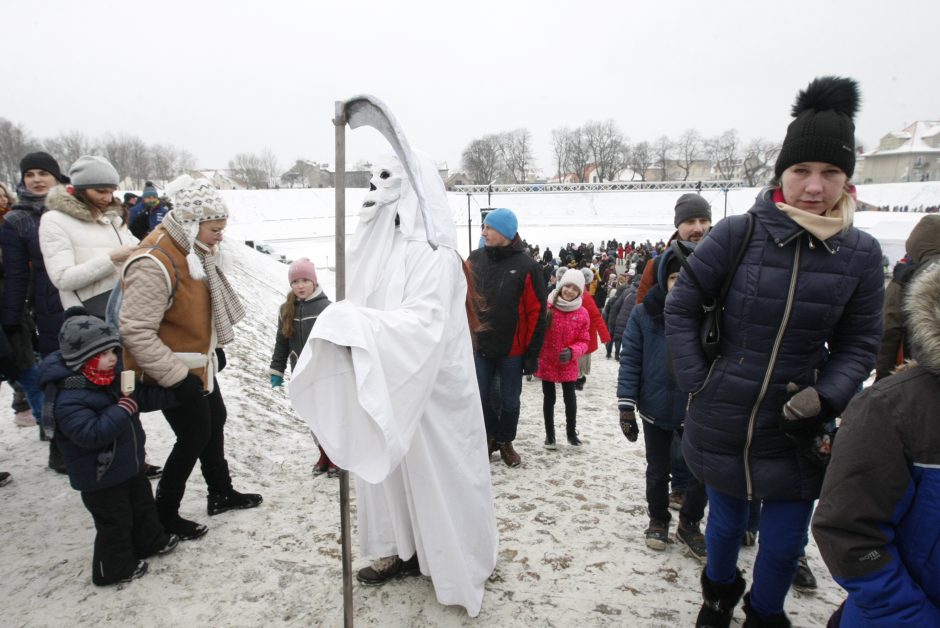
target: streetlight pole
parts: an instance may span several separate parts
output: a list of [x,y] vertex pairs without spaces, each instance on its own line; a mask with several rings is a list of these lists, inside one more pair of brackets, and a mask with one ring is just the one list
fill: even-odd
[[467,191],[467,200],[468,222],[468,256],[473,251],[472,242],[472,230],[471,207],[471,193]]

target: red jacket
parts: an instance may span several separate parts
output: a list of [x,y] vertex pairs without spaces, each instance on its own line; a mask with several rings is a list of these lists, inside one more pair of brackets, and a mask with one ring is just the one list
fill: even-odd
[[[549,307],[553,310],[551,325],[547,328],[539,359],[539,366],[535,375],[541,380],[551,382],[572,382],[578,379],[578,359],[588,351],[588,337],[590,326],[590,316],[583,306],[571,312],[566,312]],[[560,361],[559,354],[564,348],[570,348],[572,352],[572,359],[563,365]],[[590,297],[583,297],[583,301],[591,300]]]
[[598,349],[598,333],[600,336],[601,342],[606,343],[611,341],[611,337],[602,315],[593,298],[585,294],[582,299],[582,307],[587,310],[590,318],[589,341],[588,353],[592,353]]

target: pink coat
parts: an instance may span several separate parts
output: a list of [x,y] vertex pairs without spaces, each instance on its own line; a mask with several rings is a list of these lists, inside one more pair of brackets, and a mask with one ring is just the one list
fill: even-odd
[[[578,359],[588,351],[590,320],[588,312],[583,306],[572,312],[566,312],[553,308],[550,304],[548,309],[553,309],[552,325],[546,329],[544,341],[539,356],[539,366],[535,376],[542,380],[557,383],[575,381],[578,377]],[[564,348],[572,348],[572,359],[568,362],[562,365],[558,355]],[[584,299],[591,299],[586,294]]]

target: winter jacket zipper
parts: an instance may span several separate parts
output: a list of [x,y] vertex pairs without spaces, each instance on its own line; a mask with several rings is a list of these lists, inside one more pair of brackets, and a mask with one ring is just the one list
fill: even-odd
[[797,239],[796,244],[787,299],[783,316],[775,338],[767,368],[764,376],[759,394],[753,406],[749,417],[747,434],[744,451],[744,464],[747,499],[752,501],[753,495],[753,484],[749,457],[758,411],[767,391],[773,372],[782,340],[792,309],[798,275],[801,252],[801,240]]

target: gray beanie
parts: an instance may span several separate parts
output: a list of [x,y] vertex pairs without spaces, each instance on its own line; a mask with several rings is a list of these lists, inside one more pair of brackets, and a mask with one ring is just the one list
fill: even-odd
[[72,164],[69,173],[72,185],[76,189],[104,188],[108,187],[116,189],[119,185],[120,179],[118,172],[108,160],[102,157],[86,155],[81,157]]
[[108,349],[121,346],[119,334],[114,326],[96,317],[88,315],[85,309],[80,307],[73,307],[66,311],[66,318],[59,332],[59,345],[66,367],[78,371],[86,361],[98,354]]
[[710,205],[701,195],[694,193],[687,193],[680,196],[675,205],[675,215],[674,224],[677,229],[682,222],[690,219],[699,218],[705,218],[711,221],[711,209]]

